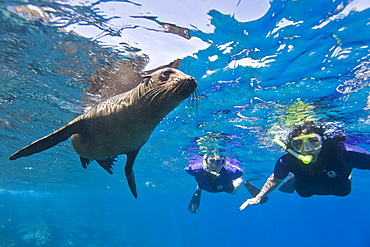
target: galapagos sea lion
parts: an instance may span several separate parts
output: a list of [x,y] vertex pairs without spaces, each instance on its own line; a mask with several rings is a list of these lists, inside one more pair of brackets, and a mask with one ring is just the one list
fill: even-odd
[[155,72],[152,74],[144,76],[142,82],[135,88],[125,93],[114,96],[103,102],[98,104],[63,127],[52,133],[34,142],[13,154],[9,159],[13,160],[34,154],[50,148],[72,136],[72,144],[75,151],[79,154],[83,168],[87,168],[87,166],[92,160],[96,160],[106,171],[112,174],[112,167],[116,157],[122,154],[126,154],[127,158],[125,168],[125,172],[130,189],[135,198],[137,198],[137,193],[133,170],[133,166],[135,159],[141,148],[147,141],[153,131],[163,118],[196,90],[198,84],[193,77],[187,75],[176,69],[171,68],[167,68]]

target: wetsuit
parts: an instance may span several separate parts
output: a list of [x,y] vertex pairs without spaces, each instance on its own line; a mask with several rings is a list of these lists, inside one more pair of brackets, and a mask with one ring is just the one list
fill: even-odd
[[285,179],[290,172],[294,174],[294,183],[295,189],[300,196],[305,197],[309,197],[313,195],[326,195],[347,196],[351,191],[351,182],[350,177],[353,168],[364,169],[370,169],[370,153],[359,147],[346,144],[335,139],[328,139],[323,142],[323,146],[316,162],[305,165],[299,160],[288,153],[279,158],[275,165],[274,176],[279,179]]
[[231,193],[235,190],[232,181],[242,176],[243,172],[237,160],[230,159],[226,159],[225,163],[217,176],[203,169],[203,162],[201,159],[191,163],[185,169],[190,175],[194,176],[200,188],[209,192],[213,193],[224,192]]

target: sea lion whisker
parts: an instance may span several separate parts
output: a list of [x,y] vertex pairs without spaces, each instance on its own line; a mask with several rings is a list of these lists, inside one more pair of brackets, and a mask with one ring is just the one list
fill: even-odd
[[198,112],[199,106],[199,97],[200,93],[198,89],[192,94],[195,97],[190,97],[190,101],[192,101],[195,106],[196,111]]
[[166,92],[161,94],[163,95],[160,96],[159,101],[165,100],[164,99],[165,96],[170,90],[167,89],[162,92]]
[[200,100],[200,94],[201,96],[199,88],[197,87],[194,93],[192,94],[195,95],[195,98],[191,98],[191,101],[192,99],[195,103],[196,105],[196,109],[198,113]]
[[[195,90],[191,95],[192,96],[187,99],[187,103],[186,106],[180,114],[179,118],[181,119],[184,115],[185,113],[188,117],[190,115],[197,114],[198,112],[198,106],[199,94],[200,96],[199,90]],[[195,111],[194,113],[194,109],[195,107]]]
[[168,93],[172,91],[173,91],[173,89],[169,90],[169,88],[167,88],[159,87],[159,89],[156,93],[156,94],[153,98],[160,94],[162,95],[157,99],[160,101],[164,100],[163,99],[167,94]]
[[151,97],[157,93],[157,89],[151,89],[151,90],[140,97],[140,98],[144,98],[145,101],[151,99],[153,98]]
[[167,91],[165,90],[158,90],[154,92],[145,99],[150,101],[148,102],[150,103],[155,100],[159,101],[158,102],[158,103],[162,102],[164,97],[165,97]]
[[188,106],[190,103],[190,107],[192,111],[195,107],[196,113],[198,113],[199,107],[199,98],[200,92],[198,88],[197,88],[188,99],[187,102],[188,100]]
[[161,102],[168,91],[169,90],[159,88],[154,95],[153,95],[151,100],[155,100],[153,99],[158,98],[158,101]]
[[159,86],[153,86],[152,88],[148,89],[148,91],[142,95],[142,97],[146,96],[156,91],[156,90],[160,90],[161,87]]
[[155,87],[151,89],[149,90],[151,91],[149,91],[143,95],[142,96],[141,98],[145,98],[145,101],[150,100],[149,104],[161,91],[164,91],[164,89],[158,86],[159,87]]

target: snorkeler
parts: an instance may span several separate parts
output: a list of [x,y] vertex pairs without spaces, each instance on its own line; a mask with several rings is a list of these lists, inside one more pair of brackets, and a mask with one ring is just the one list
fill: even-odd
[[[254,197],[261,191],[249,182],[245,181],[241,178],[243,172],[238,161],[234,159],[230,159],[219,155],[216,151],[203,156],[203,159],[199,160],[195,160],[191,163],[185,169],[190,175],[194,176],[197,183],[197,187],[188,207],[189,211],[196,214],[199,208],[201,195],[201,191],[205,190],[211,193],[226,192],[234,195],[243,183]],[[267,199],[260,203],[264,203]]]
[[[288,152],[279,158],[276,163],[273,174],[268,178],[260,192],[253,198],[247,200],[238,208],[242,210],[249,205],[260,204],[262,198],[277,188],[280,183],[287,177],[288,178],[279,189],[281,192],[292,193],[295,191],[302,197],[310,197],[314,195],[325,195],[346,196],[350,194],[351,190],[351,173],[353,168],[362,169],[370,169],[370,153],[359,147],[353,146],[345,143],[346,137],[343,135],[337,135],[333,137],[329,137],[325,129],[317,124],[310,122],[306,122],[296,126],[290,133],[287,140],[289,140],[286,145],[280,139],[273,140]],[[289,172],[293,174],[288,177]]]

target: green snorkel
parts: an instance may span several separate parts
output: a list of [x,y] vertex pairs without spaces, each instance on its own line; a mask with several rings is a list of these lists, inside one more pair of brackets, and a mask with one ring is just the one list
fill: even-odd
[[273,141],[274,142],[288,152],[298,159],[302,161],[304,164],[308,164],[312,162],[313,158],[313,156],[311,155],[302,155],[287,147],[287,145],[280,140],[276,135]]

